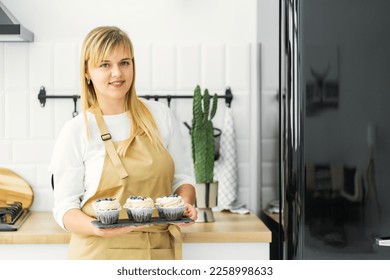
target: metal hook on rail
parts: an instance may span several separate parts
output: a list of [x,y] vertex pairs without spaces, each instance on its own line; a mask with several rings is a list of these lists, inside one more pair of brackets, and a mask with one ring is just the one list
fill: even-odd
[[74,110],[72,114],[73,118],[74,117],[78,115],[77,108],[77,101],[78,97],[77,95],[73,95],[74,106]]

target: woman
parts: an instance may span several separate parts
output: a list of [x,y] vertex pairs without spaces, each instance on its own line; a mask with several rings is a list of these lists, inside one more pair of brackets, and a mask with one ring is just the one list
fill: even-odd
[[[180,229],[173,225],[133,226],[99,229],[90,222],[96,219],[91,203],[98,199],[106,197],[116,197],[123,206],[128,196],[134,195],[155,198],[175,193],[181,196],[187,204],[184,215],[194,220],[198,217],[194,205],[195,195],[191,161],[184,153],[179,131],[173,116],[166,105],[153,101],[143,101],[136,96],[135,85],[135,69],[133,47],[128,35],[116,27],[97,27],[89,33],[83,42],[81,61],[81,75],[83,114],[67,122],[63,128],[56,143],[50,168],[54,179],[54,204],[53,212],[55,219],[60,226],[72,233],[68,255],[69,259],[181,259],[181,238]],[[123,209],[119,218],[127,218],[126,213]]]

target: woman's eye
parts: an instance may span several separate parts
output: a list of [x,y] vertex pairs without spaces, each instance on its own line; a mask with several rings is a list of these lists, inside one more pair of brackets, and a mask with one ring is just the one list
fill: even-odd
[[109,64],[107,63],[103,63],[99,65],[101,66],[99,67],[105,68],[109,67]]
[[130,64],[130,62],[128,61],[124,61],[120,64],[123,66],[129,66]]

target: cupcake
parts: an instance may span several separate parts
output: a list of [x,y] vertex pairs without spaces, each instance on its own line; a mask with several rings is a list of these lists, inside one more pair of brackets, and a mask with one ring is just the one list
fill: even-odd
[[103,198],[95,201],[92,205],[95,211],[96,215],[96,219],[102,223],[103,224],[113,224],[117,222],[119,217],[119,214],[121,210],[121,206],[119,202],[114,198]]
[[186,204],[183,200],[181,196],[178,196],[177,194],[173,194],[171,195],[157,198],[155,204],[159,214],[160,218],[162,218],[168,220],[178,220],[182,219]]
[[126,201],[125,205],[123,207],[126,209],[129,219],[141,223],[150,221],[153,213],[154,208],[154,204],[152,199],[150,197],[134,196],[129,196]]

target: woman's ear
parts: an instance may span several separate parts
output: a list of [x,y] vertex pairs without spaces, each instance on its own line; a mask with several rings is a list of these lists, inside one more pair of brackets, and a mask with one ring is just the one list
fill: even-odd
[[88,85],[90,85],[91,81],[90,77],[88,73],[85,73],[85,78],[86,80]]

